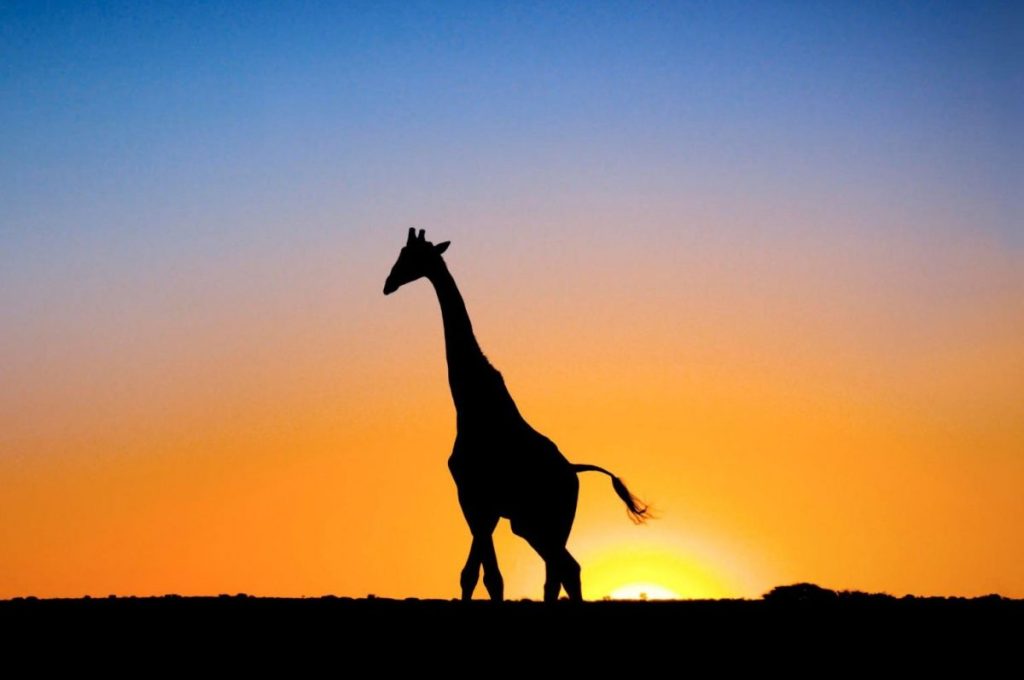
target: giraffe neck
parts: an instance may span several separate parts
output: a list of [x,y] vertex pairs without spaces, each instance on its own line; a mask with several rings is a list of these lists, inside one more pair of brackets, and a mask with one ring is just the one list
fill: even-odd
[[493,404],[495,397],[514,408],[500,375],[484,355],[475,337],[465,303],[451,274],[442,260],[440,268],[427,276],[435,288],[441,310],[444,330],[449,382],[454,403],[460,419],[489,403]]

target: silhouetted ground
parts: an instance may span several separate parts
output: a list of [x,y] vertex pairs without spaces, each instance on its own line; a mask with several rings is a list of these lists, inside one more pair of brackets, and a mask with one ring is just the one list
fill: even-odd
[[164,654],[197,653],[200,649],[243,650],[248,655],[272,648],[277,653],[318,653],[404,662],[484,654],[537,653],[545,648],[556,654],[683,654],[727,665],[759,659],[773,665],[823,657],[851,661],[895,655],[905,663],[933,665],[948,657],[989,662],[1019,654],[1024,626],[1024,601],[993,596],[974,598],[895,597],[852,592],[838,593],[807,584],[777,588],[760,600],[734,600],[556,603],[517,601],[501,603],[377,598],[357,599],[332,597],[289,599],[221,595],[216,597],[136,597],[65,599],[19,598],[0,602],[0,621],[6,641],[42,639],[90,644],[103,643]]

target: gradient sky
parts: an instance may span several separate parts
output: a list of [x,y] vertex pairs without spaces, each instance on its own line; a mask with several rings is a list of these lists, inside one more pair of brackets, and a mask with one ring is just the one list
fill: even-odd
[[[385,299],[380,289],[411,225],[452,244],[445,258],[461,287],[483,349],[502,373],[523,414],[572,460],[610,467],[657,508],[660,520],[634,528],[603,476],[585,475],[570,547],[583,566],[584,594],[596,599],[631,587],[692,597],[756,597],[776,585],[798,582],[897,593],[1024,596],[1024,83],[1024,11],[1019,3],[473,3],[1,3],[0,13],[0,597],[163,593],[453,597],[470,540],[445,463],[455,435],[438,308],[429,284],[418,282]],[[496,546],[510,597],[541,597],[542,561],[502,523]]]

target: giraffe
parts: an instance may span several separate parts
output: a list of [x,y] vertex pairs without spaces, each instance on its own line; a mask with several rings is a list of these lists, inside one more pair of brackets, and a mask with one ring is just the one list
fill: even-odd
[[409,229],[407,241],[387,278],[383,291],[386,296],[408,283],[424,277],[433,285],[440,305],[444,332],[449,383],[456,412],[457,436],[447,464],[457,487],[458,500],[472,536],[470,551],[460,575],[461,599],[471,600],[483,567],[483,582],[491,601],[503,600],[504,586],[491,536],[500,518],[510,519],[512,533],[525,539],[545,562],[544,601],[556,601],[563,586],[570,600],[582,600],[580,566],[566,548],[576,509],[579,487],[578,472],[596,471],[608,475],[634,523],[641,523],[650,516],[649,508],[633,496],[618,477],[596,465],[570,463],[551,440],[531,427],[520,413],[501,376],[484,355],[474,335],[467,309],[454,279],[442,257],[451,242],[433,244],[425,239],[425,230]]

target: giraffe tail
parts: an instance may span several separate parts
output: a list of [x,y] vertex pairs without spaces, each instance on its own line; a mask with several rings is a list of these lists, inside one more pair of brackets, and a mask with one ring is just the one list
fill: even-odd
[[572,468],[575,473],[594,471],[608,475],[612,480],[613,489],[626,505],[629,517],[635,524],[639,524],[653,517],[650,506],[644,503],[630,492],[621,479],[602,467],[588,464],[573,464]]

